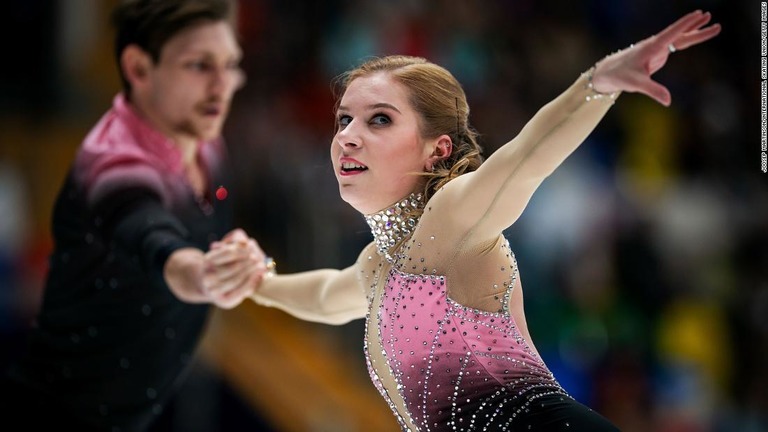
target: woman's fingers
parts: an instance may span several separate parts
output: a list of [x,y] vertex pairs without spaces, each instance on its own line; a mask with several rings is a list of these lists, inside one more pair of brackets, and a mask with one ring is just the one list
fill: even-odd
[[258,244],[253,238],[246,237],[211,243],[209,251],[206,255],[206,259],[212,264],[217,265],[221,265],[250,256],[257,260],[263,260],[267,257]]
[[650,97],[665,106],[669,106],[671,103],[671,93],[665,86],[653,80],[648,76],[644,76],[638,83],[637,91]]
[[263,257],[258,257],[247,251],[239,250],[231,254],[218,255],[214,256],[213,252],[210,253],[213,257],[206,256],[206,271],[220,281],[225,281],[244,271],[248,271],[253,270],[262,272],[266,272],[266,265]]
[[255,288],[259,286],[263,276],[257,272],[252,272],[248,278],[244,283],[225,293],[219,296],[215,302],[216,305],[223,308],[228,309],[232,308],[238,305],[244,300],[252,295],[255,290]]
[[708,27],[681,35],[673,44],[677,50],[683,50],[711,39],[719,34],[721,30],[721,26],[718,24],[714,24]]
[[221,295],[236,289],[246,283],[245,281],[254,274],[262,276],[267,272],[267,266],[263,257],[260,258],[251,253],[244,256],[242,255],[243,251],[237,249],[236,253],[226,253],[219,251],[211,251],[206,257],[206,271],[204,281],[204,286],[207,294],[215,296]]
[[665,47],[682,34],[691,29],[691,26],[699,22],[704,18],[708,19],[704,13],[700,10],[697,10],[682,17],[672,24],[667,27],[656,35],[656,43],[657,43]]
[[218,247],[209,251],[205,256],[206,261],[209,265],[218,266],[229,264],[229,263],[246,259],[252,256],[255,256],[253,251],[249,246],[247,242],[238,242],[236,243],[227,243],[219,245]]
[[247,263],[238,263],[227,267],[226,269],[218,269],[215,271],[207,273],[204,277],[204,286],[208,295],[215,297],[219,297],[231,291],[236,290],[245,285],[247,280],[255,273],[263,273],[263,263],[261,266]]
[[212,281],[224,283],[232,279],[245,272],[248,272],[256,268],[256,261],[246,259],[238,261],[232,262],[225,265],[213,266],[208,269],[208,272],[211,276]]
[[656,35],[645,39],[629,48],[609,56],[597,63],[593,76],[593,87],[596,91],[607,93],[618,91],[639,92],[648,96],[665,106],[669,106],[671,102],[671,94],[665,86],[653,80],[651,76],[663,67],[669,59],[670,53],[704,42],[716,36],[721,30],[719,23],[702,28],[710,22],[712,14],[696,11],[683,16]]
[[703,13],[696,11],[685,16],[665,29],[656,36],[654,42],[657,49],[669,49],[671,44],[675,50],[682,50],[694,45],[701,43],[714,37],[720,32],[721,27],[718,23],[705,28],[701,28],[710,22],[712,16],[709,12]]
[[236,228],[228,233],[223,237],[222,241],[226,242],[243,241],[248,241],[248,236],[245,231],[240,228]]
[[237,229],[227,234],[221,241],[212,242],[209,251],[205,255],[205,273],[203,277],[203,284],[204,290],[211,302],[222,308],[230,308],[238,305],[244,299],[251,295],[263,279],[267,271],[266,262],[266,255],[255,240],[247,236],[243,230]]

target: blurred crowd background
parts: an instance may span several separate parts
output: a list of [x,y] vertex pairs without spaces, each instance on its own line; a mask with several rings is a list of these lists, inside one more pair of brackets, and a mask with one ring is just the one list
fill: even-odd
[[[626,431],[700,432],[709,431],[768,431],[768,175],[760,171],[760,2],[713,0],[589,0],[583,1],[485,0],[296,1],[241,0],[239,23],[248,83],[237,95],[225,131],[235,173],[228,197],[236,202],[239,225],[255,236],[284,272],[350,265],[371,236],[362,218],[339,198],[328,154],[333,128],[331,79],[368,56],[397,53],[423,56],[451,70],[464,85],[472,109],[470,117],[487,155],[516,135],[526,121],[601,57],[658,31],[691,9],[709,10],[724,29],[720,36],[702,46],[673,54],[667,67],[655,77],[672,91],[673,103],[668,109],[636,94],[623,94],[595,132],[541,187],[518,222],[506,232],[521,268],[529,327],[539,351],[562,384],[574,397],[598,410]],[[119,88],[108,17],[115,0],[6,0],[0,30],[4,61],[0,73],[0,361],[3,365],[15,355],[37,308],[51,244],[49,224],[54,199],[81,139],[108,107]],[[200,360],[182,396],[158,430],[273,430],[344,431],[396,430],[387,408],[368,381],[362,354],[363,321],[332,327],[299,322],[282,313],[250,304],[215,317]]]

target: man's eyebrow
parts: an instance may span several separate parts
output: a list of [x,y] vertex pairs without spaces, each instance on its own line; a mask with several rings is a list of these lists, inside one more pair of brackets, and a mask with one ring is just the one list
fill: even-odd
[[[206,48],[201,48],[193,46],[179,50],[178,55],[181,56],[200,56],[213,58],[217,57],[218,53]],[[229,57],[237,61],[241,61],[243,57],[242,50],[232,51],[232,52],[228,54]]]

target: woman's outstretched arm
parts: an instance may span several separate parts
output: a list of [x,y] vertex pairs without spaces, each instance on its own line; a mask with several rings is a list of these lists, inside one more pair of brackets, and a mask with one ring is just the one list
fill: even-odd
[[[359,272],[357,264],[342,270],[326,269],[263,277],[263,261],[258,254],[260,250],[253,239],[247,238],[245,234],[212,244],[211,249],[205,256],[206,268],[203,286],[208,290],[214,292],[221,290],[235,290],[242,286],[257,286],[250,298],[257,303],[266,306],[278,308],[300,319],[334,325],[344,324],[352,320],[364,317],[367,312],[368,304],[359,276]],[[369,255],[373,246],[369,245],[360,256]]]
[[335,325],[344,324],[352,320],[365,317],[368,305],[365,295],[357,279],[357,267],[353,265],[343,270],[323,269],[284,275],[277,275],[265,279],[251,297],[256,303],[270,307],[275,307],[303,320]]
[[454,223],[463,228],[467,235],[479,242],[495,240],[501,231],[513,224],[521,214],[536,189],[584,140],[604,116],[620,92],[636,92],[644,94],[666,106],[672,101],[669,91],[662,85],[652,80],[651,75],[663,67],[671,53],[703,42],[717,35],[721,29],[717,24],[705,27],[711,18],[709,13],[695,11],[683,17],[659,33],[605,58],[584,74],[562,94],[539,110],[514,139],[500,148],[475,172],[459,177],[449,183],[433,204],[453,209]]

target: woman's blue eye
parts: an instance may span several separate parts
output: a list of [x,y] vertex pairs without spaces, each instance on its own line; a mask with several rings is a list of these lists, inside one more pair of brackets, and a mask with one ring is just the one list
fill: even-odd
[[347,115],[343,115],[338,118],[338,124],[343,127],[349,125],[349,124],[352,120],[352,118],[351,117]]
[[376,125],[385,125],[391,123],[391,121],[389,117],[385,115],[381,114],[377,115],[376,115],[371,119],[371,123],[375,124]]

